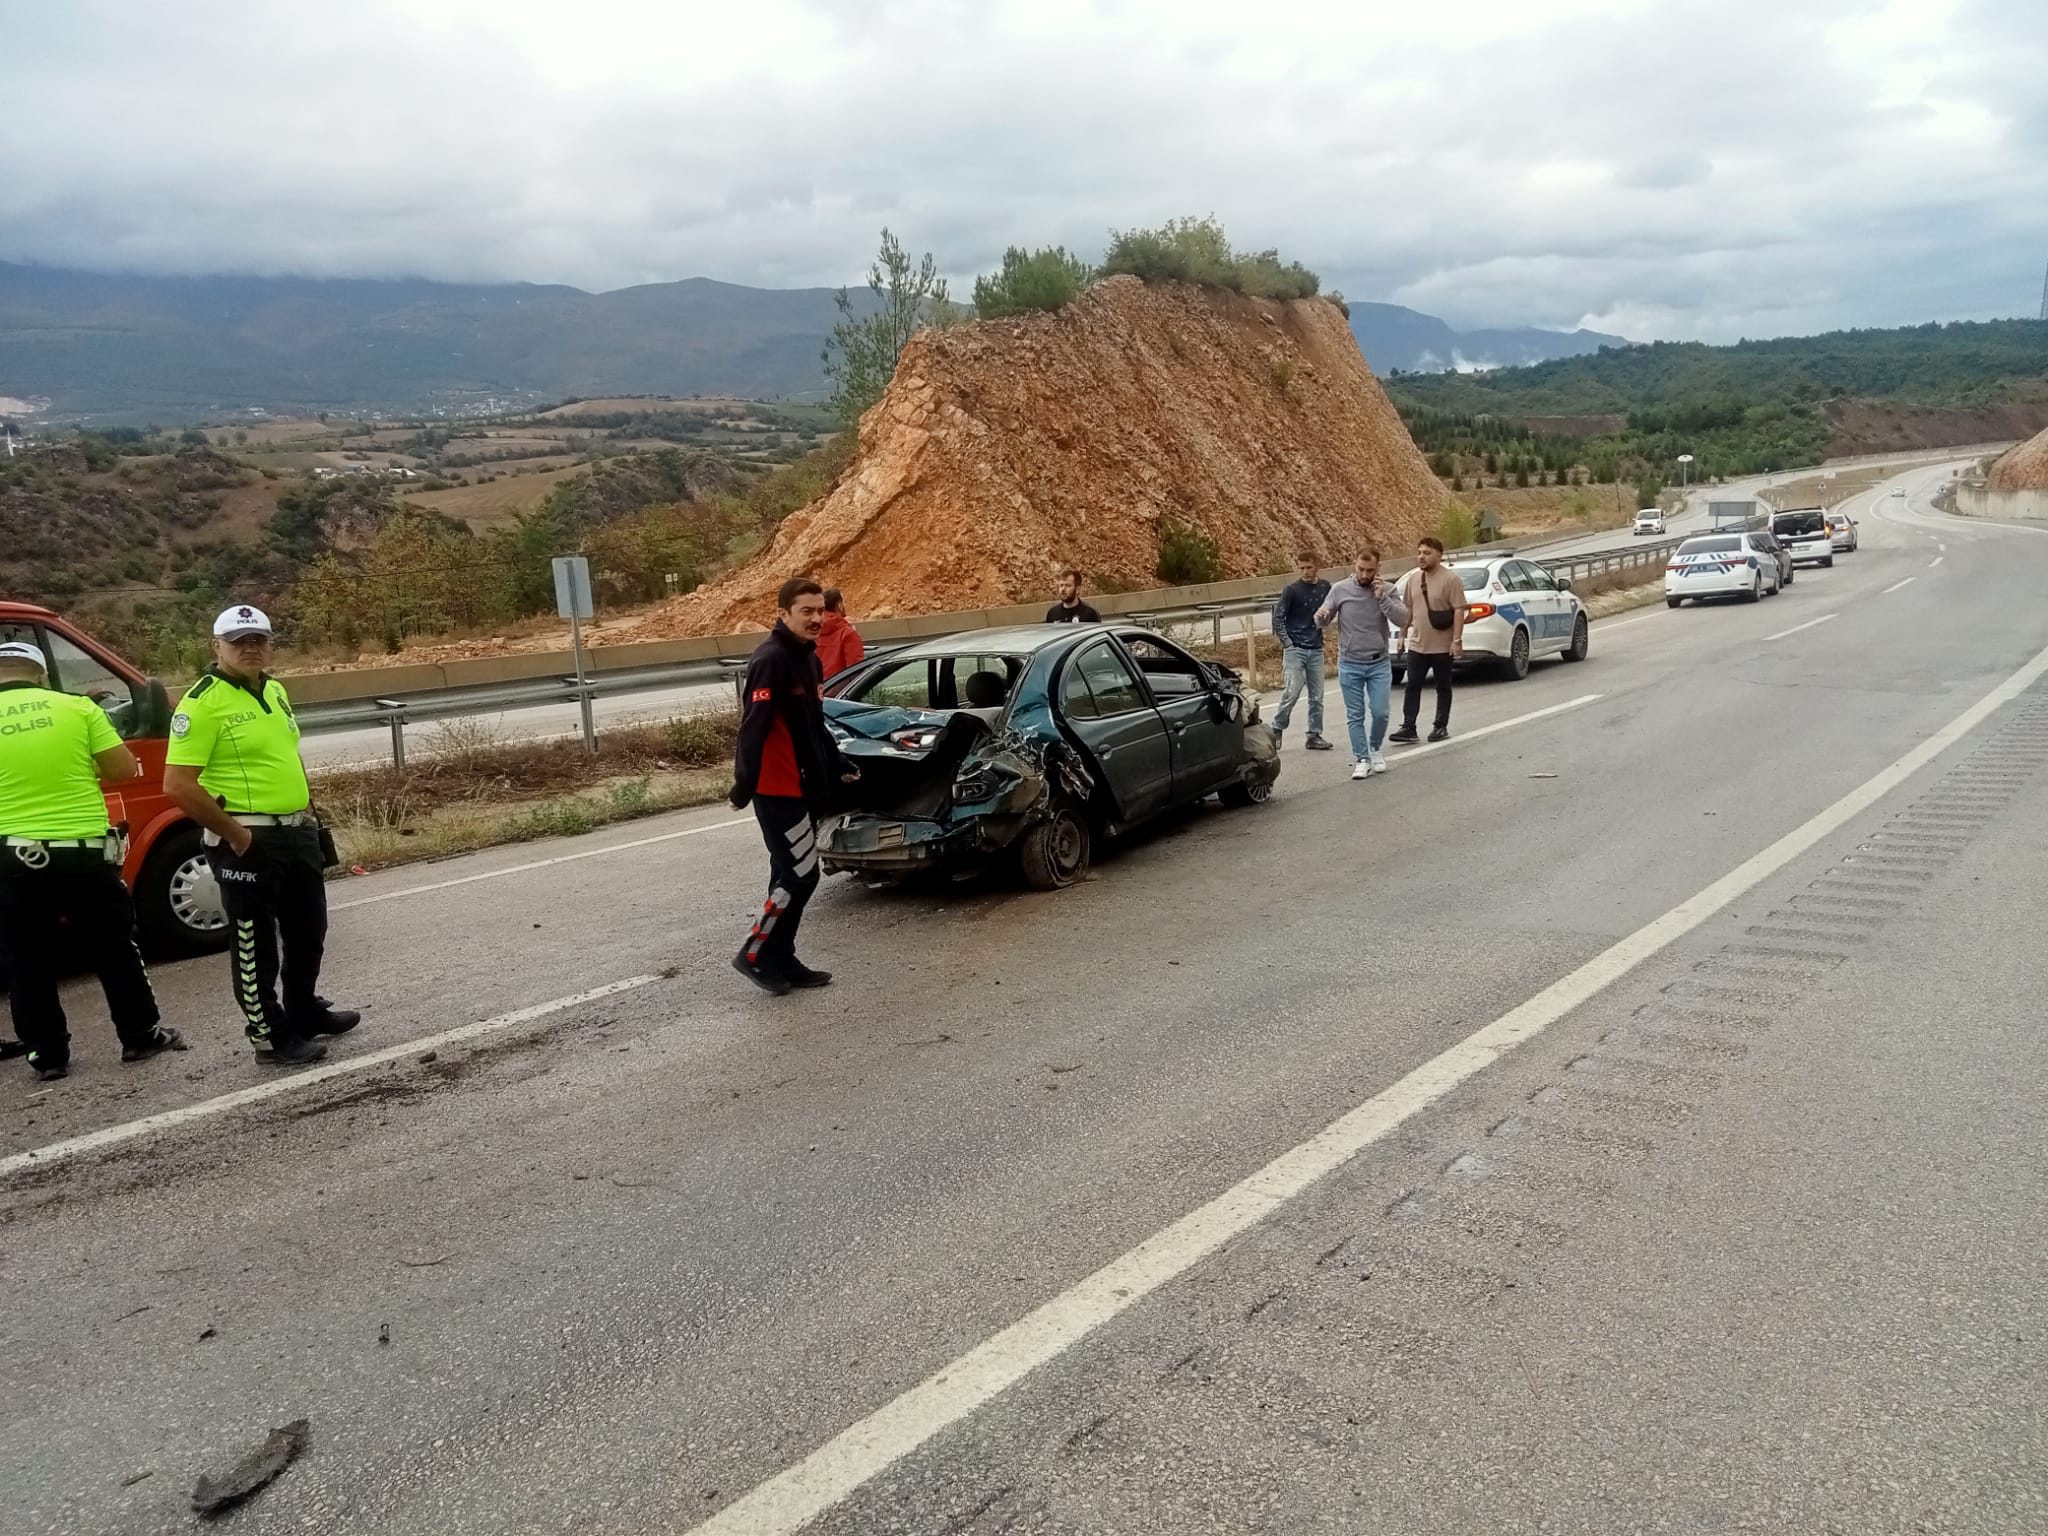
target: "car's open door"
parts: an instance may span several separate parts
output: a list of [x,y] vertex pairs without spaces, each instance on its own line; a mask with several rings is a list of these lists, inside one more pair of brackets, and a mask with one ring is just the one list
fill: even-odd
[[1166,723],[1118,646],[1106,634],[1077,649],[1062,664],[1058,695],[1062,724],[1092,757],[1096,773],[1112,803],[1114,823],[1131,826],[1162,810],[1173,795],[1173,759]]

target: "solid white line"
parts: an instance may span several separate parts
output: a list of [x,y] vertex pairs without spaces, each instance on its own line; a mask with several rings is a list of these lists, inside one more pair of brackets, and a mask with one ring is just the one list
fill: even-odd
[[1887,595],[1898,590],[1918,579],[1913,577],[1909,577],[1883,590],[1880,595]]
[[329,911],[340,911],[450,888],[703,834],[737,826],[753,824],[753,817],[743,817],[710,824],[522,863],[498,869],[330,903]]
[[30,1168],[45,1168],[52,1164],[303,1089],[427,1051],[462,1043],[608,996],[641,987],[662,979],[656,975],[639,975],[507,1013],[267,1081],[208,1100],[84,1134],[0,1159],[0,1179]]
[[1930,562],[1928,569],[1932,569],[1942,564],[1946,555],[1938,555],[1934,560]]
[[1532,712],[1460,733],[1445,741],[1397,748],[1394,760],[1404,763],[1428,754],[1480,739],[1491,734],[1551,716],[1595,702],[1605,695],[1592,693]]
[[1667,610],[1619,621],[1604,620],[1596,621],[1594,627],[1596,633],[1604,634],[1616,629],[1662,617]]
[[950,1363],[695,1527],[691,1536],[788,1536],[942,1431],[980,1409],[1011,1386],[1268,1216],[1363,1150],[1701,924],[1878,801],[2048,671],[2046,648],[2007,680],[1894,763],[1712,884],[1342,1116],[1310,1138]]
[[1774,641],[1800,632],[1838,617],[1838,613],[1829,613],[1782,631],[1764,637],[1765,641]]

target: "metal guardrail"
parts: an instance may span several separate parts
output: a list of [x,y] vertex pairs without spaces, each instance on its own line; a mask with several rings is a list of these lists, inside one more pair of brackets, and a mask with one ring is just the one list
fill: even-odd
[[[303,732],[317,734],[375,725],[390,729],[392,765],[405,769],[407,726],[550,704],[563,704],[737,678],[748,658],[724,658],[592,675],[580,685],[573,674],[515,683],[443,689],[408,696],[302,706],[297,713]],[[1547,559],[1533,552],[1521,558],[1569,578],[1594,577],[1660,563],[1685,540],[1679,539]],[[1119,615],[1118,620],[1159,629],[1208,620],[1213,644],[1222,645],[1224,619],[1270,612],[1271,594],[1227,602],[1208,602]],[[1450,559],[1514,557],[1515,544],[1501,543],[1452,552]],[[939,631],[923,638],[936,638],[950,631]]]

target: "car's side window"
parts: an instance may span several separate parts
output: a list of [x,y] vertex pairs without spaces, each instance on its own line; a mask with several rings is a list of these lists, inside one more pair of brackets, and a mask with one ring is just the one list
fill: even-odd
[[879,674],[860,690],[859,701],[874,706],[923,709],[932,707],[929,661],[921,658],[904,662]]
[[1080,666],[1071,660],[1066,667],[1061,686],[1061,704],[1066,717],[1077,720],[1098,718],[1099,712]]
[[1157,695],[1164,697],[1182,697],[1205,692],[1209,685],[1207,676],[1200,662],[1177,647],[1157,637],[1148,635],[1121,635],[1120,639]]
[[44,639],[53,668],[52,684],[65,693],[88,698],[98,704],[125,740],[138,728],[138,715],[129,683],[83,649],[55,630],[47,630]]
[[1552,590],[1552,584],[1546,573],[1527,561],[1515,561],[1509,568],[1511,575],[1509,586],[1512,591],[1531,591]]
[[1145,708],[1147,702],[1138,680],[1118,654],[1106,643],[1099,642],[1086,648],[1077,660],[1077,669],[1085,677],[1098,712],[1101,716],[1111,716]]

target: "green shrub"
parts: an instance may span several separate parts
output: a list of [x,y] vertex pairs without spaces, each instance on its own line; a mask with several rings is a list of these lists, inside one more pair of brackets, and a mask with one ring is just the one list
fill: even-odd
[[1238,277],[1236,288],[1250,296],[1274,300],[1290,300],[1314,297],[1319,288],[1319,276],[1297,262],[1282,262],[1276,250],[1269,249],[1262,252],[1238,255],[1235,260]]
[[1241,279],[1224,230],[1213,216],[1200,219],[1189,217],[1170,220],[1158,229],[1114,231],[1100,269],[1104,275],[1129,274],[1146,282],[1179,281],[1236,289]]
[[1294,373],[1294,365],[1291,359],[1276,356],[1270,363],[1270,375],[1275,388],[1283,394],[1289,390]]
[[979,318],[994,318],[1030,312],[1056,310],[1078,297],[1093,274],[1087,263],[1058,245],[1028,253],[1022,247],[1007,248],[999,271],[976,279],[973,292],[974,309]]
[[712,767],[731,760],[737,739],[738,719],[736,708],[692,713],[671,719],[662,727],[663,749],[677,767]]
[[1166,519],[1160,526],[1157,576],[1168,586],[1204,584],[1221,580],[1224,574],[1218,542],[1198,528],[1176,519]]
[[1440,516],[1437,534],[1449,551],[1472,547],[1477,541],[1476,521],[1470,508],[1460,501],[1452,500]]

